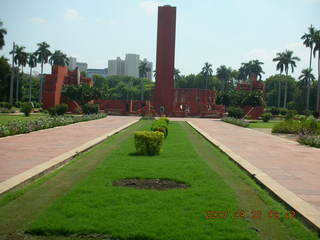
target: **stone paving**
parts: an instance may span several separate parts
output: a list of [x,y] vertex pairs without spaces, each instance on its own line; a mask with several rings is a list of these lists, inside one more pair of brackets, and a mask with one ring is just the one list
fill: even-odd
[[[320,211],[320,149],[318,149],[302,145],[296,142],[267,134],[254,130],[240,127],[217,120],[189,118],[183,120],[187,120],[210,136],[215,139],[235,153],[263,171],[279,183],[302,199],[314,206]],[[174,119],[178,121],[183,119]]]
[[88,142],[96,138],[104,135],[120,127],[135,121],[139,117],[108,116],[107,118],[77,123],[66,126],[57,127],[33,132],[30,133],[0,138],[0,183],[8,179],[32,168]]

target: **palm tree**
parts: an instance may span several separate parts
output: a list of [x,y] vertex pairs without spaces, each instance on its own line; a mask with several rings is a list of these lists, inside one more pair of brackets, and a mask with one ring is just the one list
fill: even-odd
[[146,78],[147,77],[147,73],[151,71],[152,70],[148,67],[148,63],[144,61],[140,63],[139,68],[139,76],[141,79],[141,101],[145,100],[144,99],[144,83],[143,78]]
[[317,51],[318,53],[318,77],[317,92],[316,109],[316,111],[320,112],[320,30],[317,30],[314,36],[314,44],[315,44],[313,52],[315,58]]
[[207,62],[205,62],[204,67],[202,69],[201,73],[205,78],[205,89],[207,89],[208,83],[208,78],[210,78],[211,77],[213,72],[212,68],[212,64],[211,64]]
[[222,91],[228,90],[228,86],[231,85],[233,85],[232,80],[232,69],[230,67],[228,68],[224,65],[222,65],[216,69],[216,76],[221,80],[222,84]]
[[5,33],[6,35],[7,33],[6,29],[2,28],[3,24],[2,20],[1,22],[0,20],[0,50],[2,49],[5,44],[4,37]]
[[[291,72],[294,72],[294,68],[296,67],[296,61],[300,61],[300,58],[293,56],[293,51],[287,50],[284,51],[286,52],[278,53],[277,52],[277,57],[273,59],[273,61],[278,62],[276,68],[278,70],[280,70],[280,75],[284,70],[286,74],[287,77],[288,75],[289,69],[291,66]],[[285,80],[285,84],[284,103],[284,108],[286,108],[287,100],[287,89],[288,87],[287,80]]]
[[31,102],[31,97],[32,81],[32,69],[36,67],[37,65],[37,57],[36,53],[30,53],[29,55],[28,64],[30,68],[30,72],[29,87],[29,102]]
[[[309,69],[311,72],[312,57],[312,53],[314,44],[315,28],[311,25],[308,30],[309,30],[309,32],[304,34],[301,38],[303,40],[304,40],[303,44],[308,48],[310,48],[310,56],[309,65]],[[306,110],[310,109],[309,108],[310,94],[310,80],[307,80],[307,88],[306,105]]]
[[65,54],[62,52],[58,50],[56,50],[51,56],[49,60],[49,62],[53,67],[53,65],[60,66],[65,66],[69,64],[69,59],[66,54]]
[[48,63],[49,58],[51,55],[51,53],[49,49],[50,45],[45,42],[41,42],[43,43],[38,43],[38,48],[35,53],[38,59],[38,63],[41,63],[41,72],[40,85],[39,102],[43,101],[42,100],[43,82],[43,65],[46,63]]
[[298,79],[301,81],[302,85],[302,86],[306,86],[306,88],[311,81],[312,83],[315,79],[315,77],[312,73],[312,69],[306,68],[308,69],[303,69],[301,72],[301,74]]
[[[26,66],[28,58],[28,54],[24,51],[25,47],[23,46],[19,46],[17,44],[15,50],[14,63],[18,65],[18,70],[21,66],[21,71],[23,76],[23,67]],[[19,81],[19,73],[17,77],[16,90],[16,101],[19,101],[19,88],[20,90]]]

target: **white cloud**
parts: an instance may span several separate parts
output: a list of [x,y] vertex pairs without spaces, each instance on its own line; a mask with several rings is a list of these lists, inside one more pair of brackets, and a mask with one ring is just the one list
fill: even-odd
[[68,21],[76,21],[82,19],[81,15],[79,13],[76,9],[67,9],[64,16],[64,19]]
[[38,23],[42,24],[47,22],[47,20],[43,18],[38,17],[34,17],[29,19],[31,22]]
[[151,1],[146,1],[140,2],[139,7],[143,9],[147,15],[153,15],[157,12],[157,8],[161,4],[156,1],[153,1],[149,0]]

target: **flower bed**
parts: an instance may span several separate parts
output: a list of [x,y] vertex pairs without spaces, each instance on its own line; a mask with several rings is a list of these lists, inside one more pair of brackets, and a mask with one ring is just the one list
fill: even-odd
[[27,133],[43,129],[52,128],[58,126],[62,126],[71,124],[79,122],[88,121],[102,118],[106,117],[106,114],[90,114],[92,115],[74,116],[61,116],[46,118],[42,117],[35,119],[34,119],[27,121],[20,121],[18,120],[12,121],[8,123],[0,125],[0,137],[10,136],[11,135]]
[[298,142],[302,144],[308,145],[313,147],[320,148],[320,135],[300,135],[298,139]]
[[243,120],[230,117],[225,117],[221,119],[222,121],[236,125],[243,127],[248,127],[249,125],[249,123],[248,122]]

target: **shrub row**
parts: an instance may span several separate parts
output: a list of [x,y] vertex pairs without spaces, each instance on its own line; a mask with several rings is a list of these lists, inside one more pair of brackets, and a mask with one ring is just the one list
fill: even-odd
[[153,122],[152,126],[151,127],[151,131],[137,131],[134,135],[136,152],[139,154],[152,156],[153,155],[158,155],[160,152],[161,147],[163,143],[163,140],[167,137],[168,133],[168,129],[169,119],[164,117]]
[[318,135],[300,135],[298,139],[298,142],[302,144],[308,145],[314,147],[320,148],[320,136]]
[[272,131],[274,133],[282,133],[293,134],[314,135],[319,135],[320,133],[320,121],[318,120],[313,117],[301,117],[300,120],[287,119],[273,126]]
[[68,105],[63,103],[62,103],[48,109],[48,112],[50,116],[60,116],[65,114],[68,110]]
[[0,137],[10,136],[11,135],[27,133],[43,129],[52,128],[58,126],[62,126],[74,123],[92,120],[106,117],[106,115],[104,114],[93,114],[91,115],[76,116],[72,116],[64,117],[65,116],[52,117],[48,118],[42,117],[30,120],[21,121],[18,120],[12,121],[6,124],[0,125]]
[[236,125],[243,127],[248,127],[249,125],[249,123],[243,120],[235,118],[229,117],[225,117],[221,119],[222,121]]
[[85,104],[82,108],[84,114],[98,114],[99,112],[99,104]]

